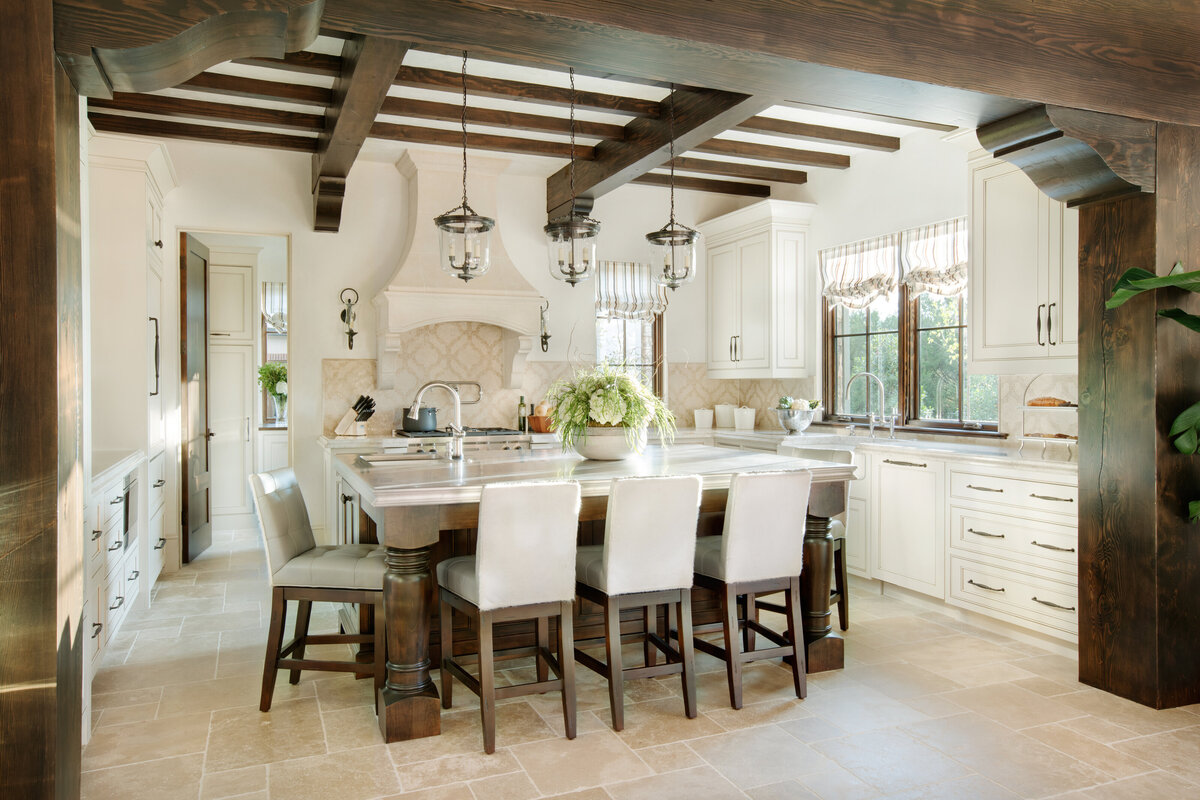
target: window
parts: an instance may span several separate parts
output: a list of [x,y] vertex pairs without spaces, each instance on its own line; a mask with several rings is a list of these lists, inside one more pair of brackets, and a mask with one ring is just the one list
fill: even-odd
[[897,414],[898,424],[921,427],[996,430],[998,417],[998,377],[967,374],[965,358],[967,352],[966,223],[962,218],[821,252],[825,292],[825,404],[830,414],[860,420],[880,410],[879,387],[869,378],[856,378],[847,391],[847,382],[858,373],[869,372],[879,377],[884,387],[883,414]]
[[667,304],[666,289],[653,281],[652,272],[648,264],[604,261],[599,264],[595,281],[596,304],[596,361],[623,366],[658,395],[662,395],[662,381],[658,365],[662,363],[663,317]]
[[625,366],[626,371],[635,374],[642,383],[660,393],[657,365],[660,361],[660,351],[662,316],[656,315],[648,321],[643,319],[629,320],[598,317],[596,321],[596,361]]

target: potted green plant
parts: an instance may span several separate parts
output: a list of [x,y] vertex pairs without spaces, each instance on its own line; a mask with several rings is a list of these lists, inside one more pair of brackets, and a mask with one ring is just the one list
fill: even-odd
[[274,400],[277,410],[276,418],[280,421],[286,419],[287,388],[287,367],[286,362],[266,362],[258,369],[258,381],[260,385]]
[[647,427],[652,424],[666,442],[672,440],[675,432],[674,415],[653,392],[618,367],[600,363],[596,368],[580,370],[572,379],[558,381],[549,390],[546,401],[554,407],[550,414],[552,427],[561,436],[564,450],[574,449],[586,458],[598,460],[618,460],[642,451],[645,445]]

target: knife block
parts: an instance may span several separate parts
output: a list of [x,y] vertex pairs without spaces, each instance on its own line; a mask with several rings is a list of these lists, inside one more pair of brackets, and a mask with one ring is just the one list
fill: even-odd
[[355,419],[359,413],[351,409],[343,416],[335,428],[335,434],[341,436],[366,436],[366,431],[365,421],[360,422]]

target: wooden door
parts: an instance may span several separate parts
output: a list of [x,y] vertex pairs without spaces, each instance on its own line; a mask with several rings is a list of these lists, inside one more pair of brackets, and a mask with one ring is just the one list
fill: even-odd
[[181,559],[187,564],[211,545],[211,491],[208,414],[207,370],[207,270],[209,257],[208,248],[185,232],[180,241],[181,307],[182,420],[182,529]]

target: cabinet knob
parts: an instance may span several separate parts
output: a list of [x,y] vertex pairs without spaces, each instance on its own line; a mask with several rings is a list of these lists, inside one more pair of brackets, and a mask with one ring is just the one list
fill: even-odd
[[161,239],[154,241],[154,246],[160,249],[164,248],[164,244]]
[[101,632],[103,628],[103,624],[96,622],[92,623],[93,631],[91,637],[93,639],[97,638]]
[[341,494],[341,500],[344,505],[348,503],[353,499],[351,495]]
[[158,543],[154,546],[153,550],[162,550],[165,546],[166,542],[165,538],[159,538]]
[[92,532],[91,541],[95,541],[99,539],[102,535],[102,530],[93,530]]

